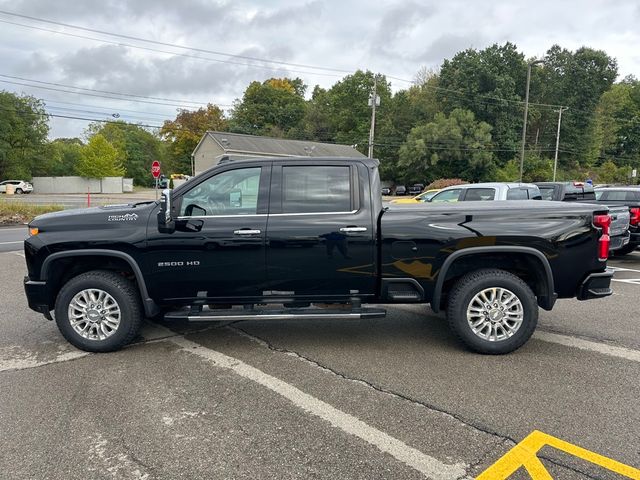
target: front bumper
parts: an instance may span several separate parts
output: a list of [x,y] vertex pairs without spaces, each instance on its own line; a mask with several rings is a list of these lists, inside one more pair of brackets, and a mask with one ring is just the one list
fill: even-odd
[[41,313],[47,318],[51,320],[50,293],[47,287],[47,283],[43,281],[38,281],[30,280],[28,276],[24,276],[24,286],[25,292],[28,302],[29,308],[37,312]]
[[611,280],[613,276],[613,270],[608,268],[603,272],[592,273],[587,276],[578,289],[577,298],[579,300],[585,300],[605,297],[610,296],[613,292],[610,286]]

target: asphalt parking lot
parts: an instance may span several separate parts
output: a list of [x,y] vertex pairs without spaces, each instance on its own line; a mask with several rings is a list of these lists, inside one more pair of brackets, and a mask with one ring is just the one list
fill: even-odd
[[[25,262],[20,250],[0,254],[0,478],[105,479],[241,478],[398,479],[425,478],[460,479],[478,476],[535,430],[640,469],[640,325],[636,301],[640,296],[640,252],[609,263],[617,269],[612,297],[591,302],[560,301],[553,312],[541,312],[539,327],[530,343],[511,355],[493,357],[468,353],[453,339],[443,318],[424,306],[392,306],[386,319],[360,321],[246,322],[199,326],[148,323],[136,343],[118,353],[88,354],[74,349],[62,339],[54,323],[29,310],[21,288]],[[636,478],[613,473],[608,462],[596,464],[546,445],[537,455],[552,478]],[[521,467],[510,478],[531,478]]]

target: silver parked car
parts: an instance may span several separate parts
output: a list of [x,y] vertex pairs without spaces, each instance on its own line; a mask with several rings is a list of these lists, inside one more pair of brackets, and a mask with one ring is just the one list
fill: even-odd
[[458,185],[444,188],[427,201],[434,203],[443,202],[474,201],[524,200],[542,200],[539,188],[535,184],[523,183],[502,183],[494,182],[492,183],[482,183]]
[[33,190],[33,186],[28,182],[20,180],[8,180],[0,182],[0,193],[6,193],[7,185],[12,184],[14,187],[14,193],[16,194],[31,193]]

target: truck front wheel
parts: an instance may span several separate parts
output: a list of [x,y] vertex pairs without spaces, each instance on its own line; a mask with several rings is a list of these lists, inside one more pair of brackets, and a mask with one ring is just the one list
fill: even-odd
[[133,282],[114,272],[97,270],[85,273],[71,279],[61,289],[57,297],[55,308],[55,319],[59,329],[64,337],[77,348],[91,352],[105,352],[117,350],[130,342],[138,334],[143,315],[138,291]]
[[457,281],[450,293],[447,311],[447,319],[452,330],[461,341],[470,349],[483,354],[503,354],[511,352],[522,346],[531,336],[536,327],[538,318],[538,307],[534,293],[522,279],[506,271],[497,269],[485,269],[468,273]]

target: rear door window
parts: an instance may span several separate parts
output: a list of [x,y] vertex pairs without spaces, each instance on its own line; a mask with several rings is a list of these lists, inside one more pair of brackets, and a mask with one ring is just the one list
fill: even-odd
[[529,196],[526,188],[512,188],[508,190],[506,199],[509,200],[528,200]]
[[467,188],[464,198],[464,201],[490,201],[495,199],[495,189],[491,188]]
[[352,210],[352,201],[351,170],[349,166],[283,166],[282,171],[282,213],[307,213],[330,212],[348,212]]

